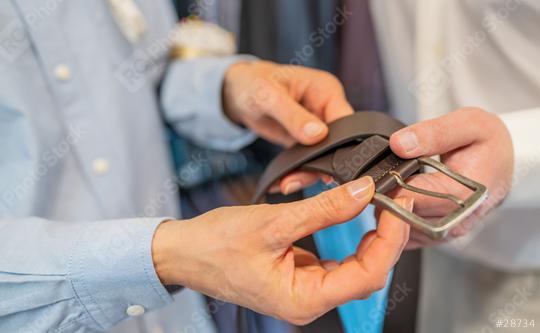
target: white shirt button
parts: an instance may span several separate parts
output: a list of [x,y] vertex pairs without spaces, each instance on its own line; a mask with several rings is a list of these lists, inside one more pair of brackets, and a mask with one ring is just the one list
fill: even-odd
[[139,316],[144,314],[145,312],[145,308],[141,305],[131,305],[133,306],[129,306],[126,310],[126,314],[131,317]]
[[101,158],[95,159],[92,164],[92,167],[94,171],[97,175],[102,175],[106,174],[109,170],[109,163],[106,159]]
[[56,78],[61,81],[66,81],[70,80],[71,76],[71,72],[70,68],[65,65],[61,64],[55,67],[54,73]]

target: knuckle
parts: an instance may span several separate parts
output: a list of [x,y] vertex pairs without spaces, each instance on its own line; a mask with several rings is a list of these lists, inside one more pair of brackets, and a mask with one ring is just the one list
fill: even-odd
[[341,210],[341,206],[339,202],[335,196],[330,194],[334,192],[325,192],[312,201],[312,207],[313,211],[321,217],[326,220],[330,220],[335,218],[339,214]]
[[319,71],[319,74],[321,78],[333,84],[336,84],[341,85],[339,79],[333,74],[329,72],[325,71]]
[[468,109],[467,109],[469,117],[468,116],[468,121],[476,125],[481,125],[483,129],[488,130],[483,132],[484,136],[489,136],[495,134],[499,135],[507,131],[506,126],[499,116],[495,114],[480,108],[473,107]]
[[477,122],[483,122],[491,120],[495,117],[495,115],[489,112],[488,112],[481,108],[477,107],[466,107],[468,108],[463,108],[459,110],[459,111],[464,113],[467,120],[472,122],[476,121]]
[[388,274],[378,274],[380,275],[376,275],[373,283],[373,287],[374,291],[378,291],[384,289],[387,283]]
[[250,106],[253,110],[258,111],[268,110],[277,104],[279,98],[279,94],[277,90],[274,86],[269,80],[260,78],[256,80],[253,86],[251,94],[251,101]]
[[490,114],[489,113],[482,109],[478,107],[469,107],[464,109],[469,115],[476,116],[484,116],[488,114]]
[[326,84],[326,85],[339,90],[340,92],[344,93],[344,89],[343,85],[336,75],[326,71],[318,71],[320,79]]
[[288,240],[289,237],[294,230],[294,226],[291,222],[290,216],[286,209],[280,209],[281,205],[277,207],[273,207],[274,209],[270,209],[265,212],[264,221],[264,226],[263,224],[264,231],[263,233],[265,238],[269,243],[273,243],[280,244]]

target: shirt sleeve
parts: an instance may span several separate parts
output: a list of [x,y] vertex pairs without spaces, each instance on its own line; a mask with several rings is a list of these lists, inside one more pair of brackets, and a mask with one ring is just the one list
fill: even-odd
[[156,228],[164,219],[140,219],[79,223],[54,222],[37,218],[0,220],[0,332],[88,332],[105,331],[126,318],[162,307],[171,302],[172,298],[161,283],[154,269],[151,252],[152,239]]
[[230,151],[238,150],[251,143],[255,137],[251,132],[233,123],[225,116],[222,106],[222,88],[225,72],[232,64],[242,61],[254,61],[256,57],[239,55],[219,58],[210,57],[184,61],[176,60],[171,63],[165,75],[161,90],[162,94],[161,99],[166,121],[180,134],[202,146],[219,150]]
[[515,160],[513,182],[512,188],[508,197],[503,206],[511,208],[527,208],[540,206],[540,145],[538,141],[539,136],[540,114],[540,108],[536,108],[522,111],[513,112],[501,115],[501,118],[506,125],[512,137],[515,156]]

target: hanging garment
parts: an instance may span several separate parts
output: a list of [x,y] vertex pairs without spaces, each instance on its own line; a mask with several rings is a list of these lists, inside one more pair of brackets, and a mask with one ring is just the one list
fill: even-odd
[[241,31],[239,43],[239,47],[240,53],[247,53],[252,54],[262,59],[269,60],[275,60],[277,57],[277,51],[276,14],[275,1],[259,0],[250,0],[248,1],[243,1],[241,11]]
[[220,25],[221,27],[238,36],[240,35],[241,17],[241,12],[242,0],[221,0],[217,1],[199,0],[191,0],[194,4],[191,8],[192,13],[198,16],[205,21]]
[[294,1],[280,0],[271,1],[259,0],[251,0],[242,2],[242,24],[240,38],[240,52],[253,54],[263,59],[270,60],[285,64],[301,65],[336,72],[339,34],[336,21],[337,0],[298,0]]
[[339,65],[339,76],[344,85],[348,99],[356,110],[371,110],[386,111],[389,109],[385,92],[382,69],[377,46],[374,29],[370,13],[369,0],[343,0],[343,9],[349,16],[342,29],[341,42],[341,53]]

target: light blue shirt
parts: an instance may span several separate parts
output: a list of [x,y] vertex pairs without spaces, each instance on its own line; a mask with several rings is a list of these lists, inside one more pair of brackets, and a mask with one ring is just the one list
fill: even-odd
[[[151,242],[156,227],[168,217],[179,217],[179,201],[163,123],[163,118],[176,130],[199,144],[220,149],[238,149],[250,141],[252,135],[230,123],[221,112],[221,88],[224,71],[239,58],[204,59],[193,61],[167,63],[167,36],[175,21],[169,0],[138,0],[149,29],[139,43],[131,44],[116,25],[106,0],[5,0],[0,2],[0,332],[88,332],[108,330],[131,315],[151,311],[172,303],[173,299],[160,282],[152,265]],[[212,332],[202,301],[193,293],[176,303],[178,307],[168,315],[179,320],[163,331]],[[148,321],[159,324],[160,318],[145,315],[126,331],[141,332],[153,330]]]

